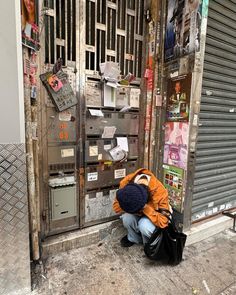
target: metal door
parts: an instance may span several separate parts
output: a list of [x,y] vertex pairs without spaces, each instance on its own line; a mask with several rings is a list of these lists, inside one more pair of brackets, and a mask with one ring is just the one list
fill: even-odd
[[[111,211],[111,203],[114,198],[114,194],[122,177],[136,169],[138,156],[139,124],[139,90],[141,79],[143,57],[144,29],[144,1],[106,0],[41,0],[42,19],[41,48],[41,74],[51,70],[58,59],[62,58],[62,70],[68,74],[68,79],[77,98],[77,105],[63,112],[58,112],[42,86],[41,95],[41,116],[42,122],[41,143],[42,174],[41,185],[43,226],[42,231],[45,236],[98,223],[114,217]],[[106,108],[103,104],[103,91],[104,85],[99,74],[99,64],[106,61],[113,61],[119,63],[122,76],[132,72],[136,77],[135,83],[132,87],[137,96],[132,95],[132,109],[127,113],[119,113],[122,107],[130,103],[129,99],[131,88],[122,87],[115,91],[116,102],[113,108]],[[116,135],[127,138],[129,149],[128,162],[115,166],[108,151],[117,144],[115,138],[102,138],[104,127],[116,125]],[[90,109],[99,110],[103,113],[104,117],[95,117],[91,115]],[[65,196],[68,194],[69,205]]]
[[196,157],[196,166],[194,184],[192,211],[192,221],[197,220],[214,214],[225,209],[236,206],[236,184],[235,180],[236,176],[236,83],[236,37],[235,33],[236,21],[236,5],[235,1],[227,1],[213,0],[209,2],[209,12],[205,53],[202,93],[198,139]]

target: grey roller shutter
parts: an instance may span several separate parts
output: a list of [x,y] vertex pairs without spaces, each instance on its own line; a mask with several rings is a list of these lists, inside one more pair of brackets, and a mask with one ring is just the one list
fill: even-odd
[[196,155],[196,163],[193,194],[192,213],[192,221],[197,220],[231,207],[236,206],[236,0],[230,0],[222,1],[218,0],[209,0],[209,15],[208,20],[203,80],[198,139]]

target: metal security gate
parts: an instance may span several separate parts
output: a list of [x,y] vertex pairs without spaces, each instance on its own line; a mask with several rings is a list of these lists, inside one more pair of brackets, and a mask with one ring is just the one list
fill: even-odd
[[[139,105],[141,76],[142,72],[144,33],[144,0],[111,0],[41,0],[42,21],[41,50],[41,73],[49,72],[60,57],[62,61],[62,71],[68,75],[68,79],[77,98],[77,105],[69,108],[63,112],[59,112],[43,87],[41,92],[42,128],[41,134],[42,152],[41,206],[43,223],[42,230],[45,236],[104,222],[114,218],[112,203],[121,178],[135,170],[138,166],[139,151],[138,144],[142,139],[139,130],[139,122],[140,114]],[[108,90],[99,73],[100,63],[108,61],[119,63],[121,75],[134,74],[136,79],[132,85],[124,86]],[[117,163],[111,159],[109,152],[112,148],[116,147],[121,140],[126,140],[128,148],[127,162]],[[115,126],[116,130],[113,137],[105,137],[104,130]],[[104,92],[111,91],[112,105],[105,103]],[[119,111],[125,106],[131,107],[124,113]]]
[[223,210],[236,206],[236,103],[236,36],[235,32],[236,24],[236,0],[230,0],[225,1],[215,0],[211,0],[209,3],[209,12],[205,53],[204,69],[200,115],[196,160],[194,185],[192,209],[192,221],[194,221],[217,213]]

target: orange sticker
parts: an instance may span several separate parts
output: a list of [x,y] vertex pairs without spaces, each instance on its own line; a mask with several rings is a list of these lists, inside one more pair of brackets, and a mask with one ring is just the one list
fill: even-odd
[[64,122],[60,124],[59,128],[62,129],[66,129],[67,127],[67,123]]
[[61,131],[59,134],[60,141],[61,140],[68,140],[69,138],[68,132],[66,131]]

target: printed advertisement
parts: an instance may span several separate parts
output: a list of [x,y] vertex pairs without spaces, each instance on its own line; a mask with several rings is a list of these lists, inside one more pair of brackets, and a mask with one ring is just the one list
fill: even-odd
[[165,43],[165,60],[168,61],[199,50],[200,38],[201,12],[201,7],[200,0],[168,0],[168,8],[166,28]]
[[183,189],[184,173],[183,169],[179,168],[173,166],[163,165],[164,171],[164,185],[168,191],[171,206],[176,210],[181,213],[182,211],[183,199],[182,197],[183,193]]
[[21,15],[22,35],[22,44],[36,51],[39,50],[39,37],[38,16],[38,0],[21,0]]
[[167,164],[176,166],[185,170],[187,170],[188,145],[189,127],[188,123],[180,122],[167,122],[165,125],[165,136],[164,157],[163,162]]
[[191,86],[191,74],[185,76],[174,78],[176,79],[170,79],[168,80],[167,91],[167,121],[179,122],[182,121],[188,121],[189,119],[189,106],[190,102]]

